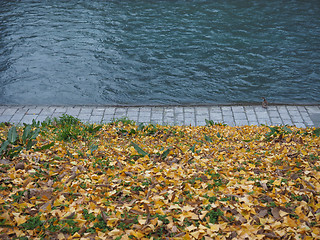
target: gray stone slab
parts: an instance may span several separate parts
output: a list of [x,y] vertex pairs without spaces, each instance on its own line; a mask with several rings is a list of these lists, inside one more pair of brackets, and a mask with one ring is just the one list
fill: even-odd
[[127,116],[127,108],[117,108],[115,109],[114,118],[117,119],[126,118]]
[[32,115],[39,115],[43,109],[41,108],[30,108],[26,113],[26,114],[30,115],[34,114]]
[[273,125],[279,125],[277,126],[282,125],[283,125],[283,122],[281,118],[279,117],[270,117],[271,123]]
[[57,113],[53,113],[51,116],[52,119],[57,118],[58,119],[62,116],[63,116],[64,113],[58,112]]
[[246,116],[245,112],[234,112],[233,115],[234,113],[233,117],[234,115],[235,120],[240,120],[244,121],[247,120],[247,116]]
[[15,114],[18,109],[19,108],[9,108],[5,109],[5,111],[1,114],[3,115],[7,115],[7,116]]
[[138,120],[139,112],[139,108],[134,108],[130,107],[132,108],[128,108],[127,115],[128,119],[132,120],[137,122]]
[[47,116],[51,117],[52,115],[55,111],[55,107],[47,107],[43,109],[39,115],[43,116]]
[[93,108],[87,107],[82,107],[80,110],[80,111],[79,115],[84,114],[92,114]]
[[249,125],[249,124],[248,120],[235,119],[235,124],[238,126],[242,126]]
[[4,114],[2,113],[7,109],[4,107],[0,107],[0,115]]
[[69,115],[76,117],[79,115],[81,108],[79,107],[68,107],[66,111],[66,114]]
[[89,121],[89,120],[91,116],[91,114],[84,113],[80,113],[78,116],[78,118],[82,121]]
[[141,123],[149,124],[151,121],[151,108],[149,107],[141,107],[139,111],[139,115],[138,122]]
[[244,111],[244,107],[242,106],[233,106],[231,107],[234,114],[235,113],[243,113]]
[[174,110],[175,121],[175,125],[184,125],[184,111],[183,107],[175,107]]
[[38,118],[37,116],[36,121],[43,122],[47,120],[48,116],[38,115]]
[[1,115],[0,118],[0,122],[9,122],[12,117],[12,115]]
[[233,116],[233,113],[231,107],[227,106],[222,106],[224,107],[221,107],[223,117],[224,116]]
[[37,120],[35,119],[39,116],[37,115],[23,115],[25,116],[21,119],[20,123],[32,124],[33,120]]
[[104,114],[105,109],[103,108],[95,108],[94,110],[93,108],[92,115],[95,116],[103,116]]
[[223,118],[222,117],[222,112],[218,113],[220,112],[210,112],[210,119],[208,120],[211,120],[216,123],[221,122],[222,122]]
[[152,123],[163,124],[163,113],[164,109],[161,107],[153,107],[151,110],[151,121]]
[[317,106],[305,106],[305,107],[309,113],[310,114],[316,113],[320,113],[320,108]]
[[114,120],[114,115],[104,115],[103,118],[102,122],[110,123],[111,122]]
[[14,114],[10,120],[12,122],[20,122],[21,120],[25,115],[26,114],[16,114],[18,113]]
[[67,109],[67,107],[55,107],[55,112],[53,113],[66,113]]
[[166,125],[174,125],[174,108],[172,107],[165,107],[164,109],[163,124]]
[[315,127],[320,127],[320,113],[314,113],[310,114],[310,117]]
[[105,111],[104,114],[107,115],[114,115],[115,111],[115,107],[108,107],[104,109],[106,110]]
[[230,126],[234,126],[235,125],[234,118],[233,117],[228,115],[224,115],[223,118],[223,123],[224,123]]
[[210,118],[209,112],[209,108],[205,107],[198,107],[200,108],[195,108],[195,113],[196,125],[199,126],[204,126],[206,124],[206,120],[209,120]]
[[270,118],[280,118],[280,115],[278,111],[276,110],[268,110],[268,111]]
[[89,123],[101,123],[103,120],[103,116],[101,115],[91,115],[89,121]]
[[209,107],[209,110],[210,114],[213,113],[218,113],[222,114],[222,112],[221,107],[217,106],[212,106],[214,107]]
[[295,126],[299,128],[304,128],[307,126],[303,123],[294,123],[294,127]]

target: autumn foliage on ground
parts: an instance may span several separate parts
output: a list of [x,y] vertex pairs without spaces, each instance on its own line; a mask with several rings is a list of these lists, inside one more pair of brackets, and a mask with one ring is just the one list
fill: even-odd
[[70,116],[64,116],[59,119],[17,127],[3,123],[0,128],[1,147],[0,152],[0,239],[183,239],[320,239],[320,144],[319,129],[311,128],[252,126],[232,127],[208,121],[208,125],[201,127],[179,126],[137,125],[130,121],[123,119],[106,125],[84,124]]

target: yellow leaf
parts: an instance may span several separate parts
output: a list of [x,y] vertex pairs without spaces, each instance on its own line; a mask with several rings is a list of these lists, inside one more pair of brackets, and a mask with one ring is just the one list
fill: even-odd
[[191,232],[192,231],[198,228],[193,225],[189,225],[191,226],[184,228],[187,230]]
[[113,229],[112,231],[108,232],[108,235],[114,237],[112,236],[117,236],[121,235],[122,231],[118,229]]
[[19,225],[20,225],[26,222],[27,221],[26,216],[15,216],[14,218],[18,226]]
[[196,232],[189,233],[196,239],[198,239],[200,234],[202,233],[198,231],[194,231]]
[[189,205],[184,206],[182,207],[182,211],[193,211],[195,208]]
[[220,228],[219,225],[220,224],[213,224],[210,226],[210,230],[214,232],[218,232]]

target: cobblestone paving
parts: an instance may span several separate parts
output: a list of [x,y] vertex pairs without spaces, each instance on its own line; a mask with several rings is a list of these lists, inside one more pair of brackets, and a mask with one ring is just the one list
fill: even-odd
[[224,123],[232,126],[269,124],[270,125],[294,125],[298,127],[320,127],[320,105],[306,105],[302,106],[286,105],[271,105],[266,109],[260,105],[230,106],[168,106],[134,106],[130,107],[104,106],[12,106],[0,105],[0,122],[10,122],[15,124],[32,123],[33,120],[42,122],[47,118],[57,118],[65,114],[71,115],[80,119],[81,121],[91,123],[107,123],[120,118],[127,118],[135,121],[139,123],[151,123],[165,125],[187,125],[198,126],[205,125],[207,120],[217,123]]

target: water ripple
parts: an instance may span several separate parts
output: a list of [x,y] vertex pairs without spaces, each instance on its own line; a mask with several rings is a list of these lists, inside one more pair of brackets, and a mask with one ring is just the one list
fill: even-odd
[[270,102],[297,103],[320,103],[320,6],[318,0],[281,2],[276,0],[264,1],[229,0],[208,1],[167,0],[155,1],[51,1],[35,1],[27,0],[22,2],[8,1],[0,1],[0,103],[49,104],[157,104],[258,102],[264,95]]

